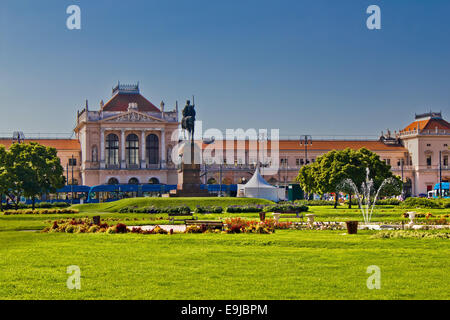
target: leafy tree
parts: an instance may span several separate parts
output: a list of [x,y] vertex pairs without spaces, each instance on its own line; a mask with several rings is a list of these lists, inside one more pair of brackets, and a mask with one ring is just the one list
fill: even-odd
[[8,191],[7,183],[8,179],[6,168],[6,157],[7,151],[6,151],[4,146],[0,144],[0,211],[3,211],[3,197]]
[[63,187],[65,183],[65,178],[63,175],[64,170],[60,163],[60,160],[57,156],[56,148],[46,147],[37,143],[30,143],[26,149],[24,156],[28,161],[33,173],[30,177],[30,179],[24,183],[24,193],[26,197],[31,197],[33,210],[35,207],[36,196],[54,192],[59,188]]
[[[338,191],[343,191],[349,194],[349,206],[351,209],[351,197],[354,192],[349,186],[341,185],[345,179],[350,179],[354,182],[356,186],[360,186],[366,178],[366,168],[370,169],[370,176],[374,181],[374,185],[376,190],[386,178],[393,178],[393,174],[390,170],[390,166],[380,160],[378,155],[364,148],[356,151],[348,148],[340,151],[333,150],[317,158],[315,163],[310,164],[301,168],[297,179],[303,188],[322,195],[325,193],[335,193],[335,201],[334,206],[336,209],[338,202]],[[395,194],[396,190],[386,188],[384,195]]]
[[17,211],[20,199],[24,194],[25,185],[29,179],[31,179],[33,173],[30,165],[26,158],[26,153],[27,145],[23,144],[13,143],[9,149],[6,154],[5,161],[5,166],[6,176],[5,176],[7,191],[7,195],[15,205]]
[[316,168],[314,167],[314,163],[312,163],[312,164],[304,166],[302,166],[296,179],[299,183],[305,193],[307,198],[310,193],[314,193],[318,192],[318,188],[316,179],[314,177],[314,172]]
[[37,143],[23,144],[14,143],[6,153],[5,160],[5,174],[3,178],[7,187],[7,193],[9,198],[14,202],[17,210],[21,196],[32,198],[33,208],[34,209],[37,196],[56,191],[56,189],[64,186],[65,180],[62,167],[55,148],[46,147]]

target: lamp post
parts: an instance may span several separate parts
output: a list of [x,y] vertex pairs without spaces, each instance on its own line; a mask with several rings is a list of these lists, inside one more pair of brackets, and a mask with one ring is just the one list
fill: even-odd
[[311,145],[312,145],[312,136],[310,135],[301,135],[300,138],[300,143],[301,147],[302,145],[304,146],[305,156],[305,164],[307,165],[309,162],[307,156],[307,150],[308,144]]
[[71,181],[71,193],[72,195],[71,200],[72,205],[73,203],[74,197],[73,186],[74,182],[73,178],[74,172],[74,157],[72,153],[71,162],[71,176],[72,174]]

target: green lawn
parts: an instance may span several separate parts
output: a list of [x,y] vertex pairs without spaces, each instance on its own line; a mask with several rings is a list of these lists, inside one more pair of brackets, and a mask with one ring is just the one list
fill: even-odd
[[[450,252],[448,240],[432,239],[371,239],[368,230],[356,235],[347,235],[334,231],[296,231],[278,230],[275,234],[267,235],[244,234],[232,235],[225,234],[155,235],[59,234],[45,234],[29,232],[0,232],[1,245],[0,276],[0,299],[273,299],[448,299]],[[78,265],[81,269],[81,291],[69,290],[66,286],[66,268],[70,265]],[[366,270],[369,265],[378,265],[381,270],[381,290],[369,290],[366,286]]]
[[226,197],[218,198],[220,197],[194,197],[186,198],[180,197],[180,198],[142,197],[140,198],[130,198],[112,202],[94,204],[74,205],[73,208],[82,210],[84,212],[116,212],[125,207],[132,206],[141,207],[154,206],[158,207],[175,206],[186,205],[193,209],[198,205],[207,206],[220,206],[225,207],[231,205],[242,205],[265,204],[273,204],[273,202],[265,199],[246,198]]
[[[345,235],[343,231],[318,231],[278,230],[271,235],[243,234],[234,235],[226,234],[127,235],[45,233],[22,231],[41,229],[50,224],[52,220],[73,217],[91,217],[101,212],[102,219],[111,224],[121,221],[128,225],[161,224],[167,223],[167,215],[159,215],[111,212],[116,204],[78,206],[80,214],[40,215],[0,215],[0,283],[0,299],[448,299],[450,252],[449,241],[444,239],[375,239],[370,237],[376,231],[361,231],[356,235]],[[318,214],[318,220],[329,221],[363,220],[358,209],[323,207],[310,207],[310,213]],[[401,222],[401,213],[409,210],[392,207],[378,207],[374,213],[374,221]],[[82,288],[78,291],[66,289],[67,269],[68,265],[77,265],[81,268]],[[381,290],[370,290],[366,288],[367,268],[372,264],[381,268]],[[215,219],[231,216],[257,218],[258,214],[223,214],[197,215],[202,219]],[[431,212],[435,215],[449,213],[449,209],[414,209],[420,212]]]

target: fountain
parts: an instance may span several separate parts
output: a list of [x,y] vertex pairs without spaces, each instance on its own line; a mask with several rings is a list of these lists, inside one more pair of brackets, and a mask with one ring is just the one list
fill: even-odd
[[375,191],[373,179],[369,179],[369,168],[366,168],[366,179],[362,184],[360,191],[354,182],[350,179],[346,179],[342,182],[338,188],[338,190],[341,190],[350,188],[355,195],[358,201],[360,210],[361,210],[365,224],[369,224],[371,220],[373,211],[378,197],[380,192],[385,186],[390,184],[395,185],[397,181],[393,178],[388,178],[383,181],[378,189],[375,194],[374,190]]

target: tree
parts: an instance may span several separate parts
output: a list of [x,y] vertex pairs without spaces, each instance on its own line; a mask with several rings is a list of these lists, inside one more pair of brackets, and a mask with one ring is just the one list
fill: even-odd
[[[390,170],[390,166],[380,160],[378,155],[364,148],[356,151],[348,148],[340,151],[333,150],[317,158],[315,163],[310,164],[301,168],[297,179],[303,188],[322,195],[325,193],[335,193],[335,200],[334,207],[337,207],[339,196],[339,191],[343,191],[349,194],[349,208],[351,208],[351,196],[356,191],[341,183],[346,179],[350,179],[354,182],[356,186],[360,186],[366,178],[366,168],[370,169],[370,176],[374,181],[375,188],[378,189],[382,182],[387,178],[393,178],[393,174]],[[390,192],[395,194],[395,190],[386,191],[386,195]]]
[[55,148],[46,147],[37,143],[23,144],[14,143],[6,153],[3,179],[7,188],[8,197],[14,202],[17,210],[21,196],[30,197],[32,200],[33,210],[35,207],[36,196],[56,191],[56,189],[64,186],[65,180],[62,167]]
[[64,170],[60,163],[60,160],[57,156],[57,152],[55,148],[46,147],[37,143],[30,143],[25,150],[25,154],[22,156],[28,161],[33,173],[30,177],[30,179],[24,183],[24,194],[32,199],[32,205],[34,210],[35,206],[36,196],[54,192],[59,188],[63,187],[65,183],[65,178],[63,175]]
[[8,180],[6,168],[6,155],[7,153],[5,147],[2,145],[0,145],[0,211],[3,211],[3,197],[8,191],[7,184],[8,186],[7,180]]
[[26,157],[26,153],[27,145],[23,144],[13,143],[9,149],[6,154],[5,161],[5,169],[6,173],[5,177],[7,190],[7,195],[15,205],[15,209],[18,210],[18,205],[20,201],[21,196],[23,196],[25,188],[25,184],[31,179],[33,174],[30,166],[28,162]]
[[316,183],[316,179],[314,177],[314,171],[316,168],[314,167],[314,163],[312,163],[312,164],[304,166],[302,166],[296,179],[299,183],[306,195],[305,199],[306,198],[308,198],[308,194],[317,192],[318,191],[318,187]]

